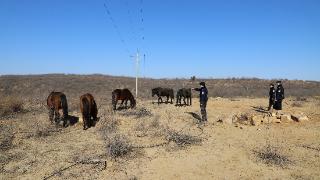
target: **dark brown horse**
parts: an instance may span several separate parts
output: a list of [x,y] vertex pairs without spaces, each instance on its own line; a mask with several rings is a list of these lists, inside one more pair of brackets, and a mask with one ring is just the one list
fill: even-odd
[[96,103],[93,96],[90,94],[89,93],[82,95],[80,98],[80,109],[82,114],[83,120],[83,129],[85,130],[95,125],[95,123],[98,119],[97,118],[97,114],[98,112]]
[[136,99],[135,101],[134,97],[131,92],[127,89],[117,89],[112,92],[112,101],[113,109],[116,110],[116,107],[118,100],[122,100],[121,104],[122,106],[124,102],[125,104],[126,109],[127,107],[127,103],[129,99],[130,103],[130,107],[133,108],[136,106]]
[[[60,92],[51,92],[48,97],[47,100],[47,104],[49,111],[49,118],[52,123],[55,122],[57,126],[60,122],[60,120],[63,120],[63,126],[65,127],[67,122],[68,114],[68,107],[66,95]],[[61,110],[62,108],[63,114],[62,118],[60,118],[60,115],[59,110]]]

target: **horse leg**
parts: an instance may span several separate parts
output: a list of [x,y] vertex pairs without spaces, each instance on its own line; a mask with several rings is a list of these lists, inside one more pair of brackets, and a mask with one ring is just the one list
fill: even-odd
[[192,104],[192,97],[188,97],[190,98],[190,107]]
[[58,126],[60,122],[60,114],[58,109],[56,107],[55,110],[54,114],[55,114],[54,120],[56,124],[56,126]]
[[128,101],[129,100],[125,100],[125,108],[129,107],[127,106],[128,102]]
[[184,100],[187,98],[183,97],[184,105],[186,105],[186,101]]
[[115,112],[117,104],[118,100],[115,100],[113,103],[113,109]]
[[167,96],[166,104],[170,103],[169,102],[169,96]]
[[83,119],[83,130],[86,130],[88,125],[87,122],[88,120],[86,116],[84,116]]
[[49,119],[52,124],[54,121],[54,109],[53,108],[49,108],[49,114],[48,112],[49,116]]

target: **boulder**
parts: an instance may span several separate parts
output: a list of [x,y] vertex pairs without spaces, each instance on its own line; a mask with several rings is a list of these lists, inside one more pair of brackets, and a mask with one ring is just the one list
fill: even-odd
[[281,119],[279,118],[272,118],[272,123],[281,123]]
[[255,115],[251,117],[251,125],[256,126],[260,125],[263,121],[264,123],[264,117],[261,115]]
[[309,119],[306,115],[302,114],[293,114],[295,115],[291,115],[292,120],[299,122],[302,122],[310,120]]
[[223,124],[229,124],[229,125],[233,124],[233,116],[229,116],[227,117],[222,120]]
[[286,115],[281,115],[281,119],[280,117],[281,121],[282,122],[287,123],[292,122],[291,115],[285,114]]

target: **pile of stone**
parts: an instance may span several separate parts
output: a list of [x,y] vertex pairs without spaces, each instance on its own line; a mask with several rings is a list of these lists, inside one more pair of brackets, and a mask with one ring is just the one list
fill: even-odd
[[250,125],[257,126],[262,124],[279,123],[283,123],[300,122],[304,122],[310,120],[307,116],[302,113],[298,114],[281,114],[283,115],[271,114],[272,115],[267,114],[263,115],[259,114],[243,114],[231,115],[224,118],[220,118],[218,122],[220,122],[224,124],[235,124]]

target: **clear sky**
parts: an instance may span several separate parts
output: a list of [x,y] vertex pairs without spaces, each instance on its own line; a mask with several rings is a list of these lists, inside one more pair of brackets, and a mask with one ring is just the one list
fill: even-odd
[[320,0],[314,0],[143,0],[0,0],[0,74],[27,74],[60,73],[90,74],[95,73],[131,76],[135,76],[134,59],[129,55],[134,55],[137,48],[146,56],[145,62],[141,61],[141,74],[148,77],[161,78],[189,77],[193,75],[200,77],[224,78],[232,77],[285,78],[291,79],[320,80]]

